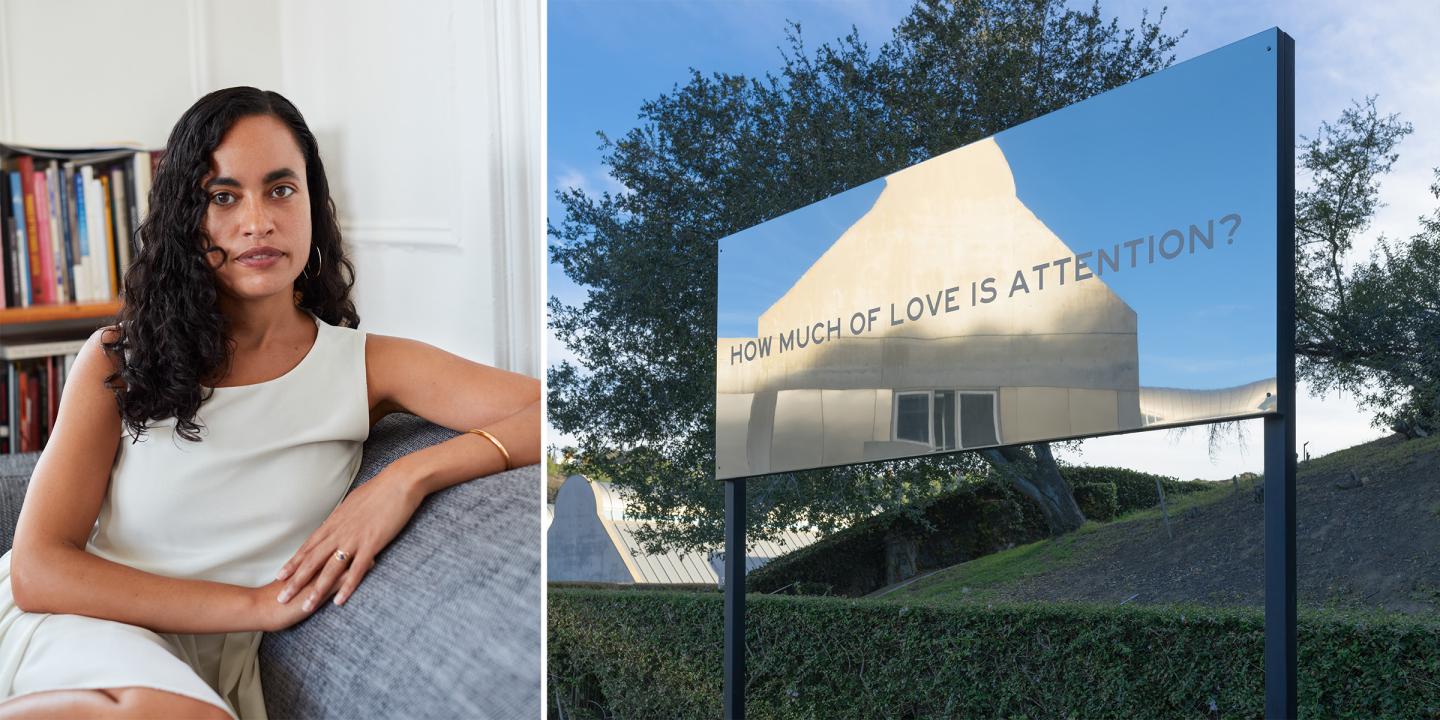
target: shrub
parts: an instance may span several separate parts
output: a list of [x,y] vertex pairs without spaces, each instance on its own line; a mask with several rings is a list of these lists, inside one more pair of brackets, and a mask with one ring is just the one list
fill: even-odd
[[[1142,717],[1263,717],[1263,617],[1259,611],[1046,605],[919,607],[879,601],[763,596],[747,599],[747,710],[755,718]],[[554,589],[549,594],[548,667],[552,718],[682,718],[718,718],[722,691],[722,599],[718,594]],[[1299,709],[1302,716],[1334,718],[1435,718],[1440,709],[1440,633],[1435,625],[1407,618],[1302,613],[1299,625]]]
[[886,541],[892,535],[907,538],[916,544],[916,566],[918,571],[949,566],[1019,544],[1035,541],[1049,534],[1040,510],[1004,482],[987,478],[972,479],[955,492],[936,499],[922,509],[918,520],[896,513],[876,516],[780,557],[747,575],[747,590],[765,593],[781,591],[794,594],[829,594],[860,597],[886,585]]
[[1087,520],[1102,522],[1109,522],[1117,516],[1118,510],[1116,484],[1108,482],[1091,482],[1074,485],[1074,496],[1077,504]]
[[1078,491],[1078,486],[1099,483],[1110,483],[1115,485],[1117,506],[1114,518],[1136,511],[1159,506],[1159,497],[1156,492],[1156,479],[1159,479],[1167,497],[1201,491],[1213,487],[1213,483],[1198,480],[1182,481],[1172,477],[1113,467],[1068,467],[1063,470],[1066,477]]

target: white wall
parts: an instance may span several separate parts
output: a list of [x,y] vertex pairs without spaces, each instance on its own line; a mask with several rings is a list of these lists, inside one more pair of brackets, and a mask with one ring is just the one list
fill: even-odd
[[416,338],[481,362],[538,376],[542,266],[539,215],[541,12],[539,0],[430,0],[402,4],[377,0],[225,3],[196,0],[0,0],[0,141],[49,146],[80,146],[127,140],[161,148],[175,119],[198,97],[214,89],[242,84],[277,90],[297,104],[318,138],[357,275],[356,300],[364,330]]

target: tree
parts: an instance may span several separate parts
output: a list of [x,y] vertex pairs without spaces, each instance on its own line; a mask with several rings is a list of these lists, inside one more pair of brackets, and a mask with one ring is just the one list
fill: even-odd
[[[1373,96],[1346,109],[1335,123],[1323,123],[1315,137],[1306,139],[1300,147],[1299,166],[1311,176],[1310,187],[1296,194],[1297,281],[1297,371],[1319,392],[1338,388],[1350,392],[1376,414],[1376,421],[1413,438],[1440,431],[1440,270],[1440,210],[1421,221],[1421,230],[1407,242],[1397,243],[1382,237],[1369,260],[1347,268],[1347,256],[1380,207],[1379,182],[1398,158],[1397,145],[1413,129],[1394,115],[1380,115]],[[1440,197],[1440,173],[1432,190]]]
[[[552,260],[590,293],[579,306],[549,300],[551,328],[579,360],[549,369],[551,423],[578,438],[583,466],[630,490],[631,510],[641,518],[670,520],[641,538],[650,548],[714,546],[723,536],[722,488],[713,478],[714,343],[717,239],[1166,67],[1178,40],[1144,17],[1133,29],[1103,18],[1097,3],[1087,11],[1068,10],[1059,0],[921,0],[894,31],[892,39],[873,53],[855,33],[808,53],[798,24],[791,26],[782,69],[763,78],[693,72],[686,84],[640,106],[639,125],[615,142],[601,135],[604,164],[626,191],[595,196],[571,187],[558,193],[564,220],[550,227]],[[827,532],[880,510],[907,512],[986,467],[974,453],[771,476],[748,481],[748,533],[765,538],[799,522]],[[1057,533],[1077,527],[1082,517],[1045,444],[990,454],[1007,476],[1028,481]]]

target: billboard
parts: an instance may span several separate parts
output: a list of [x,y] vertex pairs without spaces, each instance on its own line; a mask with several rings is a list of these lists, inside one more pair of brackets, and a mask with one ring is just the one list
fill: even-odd
[[1275,412],[1277,316],[1277,66],[1280,32],[1274,28],[720,240],[716,357],[716,477],[724,479],[982,448],[1254,417]]

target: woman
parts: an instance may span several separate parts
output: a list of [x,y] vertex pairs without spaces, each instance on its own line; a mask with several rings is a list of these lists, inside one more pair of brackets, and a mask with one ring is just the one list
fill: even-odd
[[[125,301],[117,325],[93,334],[74,364],[51,438],[32,476],[11,553],[0,559],[0,699],[0,717],[264,717],[256,657],[261,631],[287,628],[330,599],[342,606],[427,494],[470,478],[539,462],[539,390],[536,380],[467,361],[418,342],[361,333],[349,292],[353,283],[315,139],[293,105],[276,93],[233,87],[201,98],[175,125],[150,195],[150,212],[139,231],[144,244],[126,276]],[[397,461],[347,497],[370,426],[389,412],[402,410],[466,433]]]

